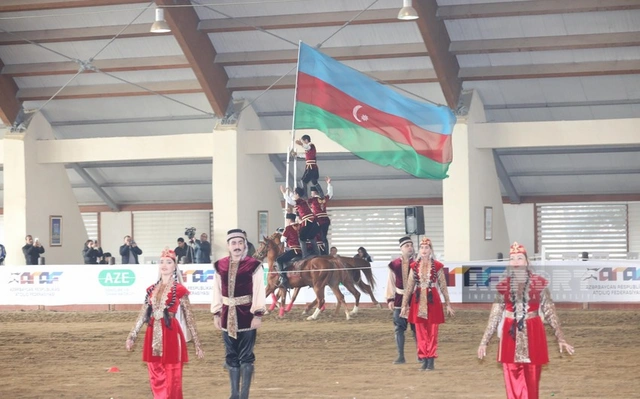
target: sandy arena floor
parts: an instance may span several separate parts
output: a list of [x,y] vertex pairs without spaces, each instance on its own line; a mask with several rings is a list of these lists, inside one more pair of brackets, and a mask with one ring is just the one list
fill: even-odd
[[[497,340],[494,336],[487,361],[479,362],[476,357],[476,349],[484,330],[488,311],[459,311],[454,319],[441,326],[439,353],[434,372],[420,372],[410,343],[405,351],[411,362],[394,367],[395,349],[391,316],[389,310],[365,309],[354,319],[348,322],[342,317],[331,317],[329,309],[315,322],[305,321],[296,309],[282,321],[267,315],[259,333],[256,348],[256,373],[251,393],[251,398],[356,398],[361,399],[420,398],[505,398],[501,370],[495,360]],[[0,312],[0,398],[152,398],[148,385],[146,366],[142,361],[139,346],[131,353],[125,351],[124,342],[136,316],[135,312],[113,312],[89,313],[29,311],[25,312]],[[560,311],[566,337],[577,349],[574,357],[560,355],[549,330],[551,364],[543,369],[540,398],[640,398],[640,379],[634,377],[640,363],[640,346],[636,342],[640,320],[640,313],[633,311],[574,311]],[[222,368],[224,350],[219,331],[214,330],[208,312],[197,311],[196,316],[206,355],[204,360],[198,360],[190,343],[191,361],[184,370],[184,398],[227,398],[229,394],[227,373]],[[108,368],[119,367],[120,373],[107,373]]]

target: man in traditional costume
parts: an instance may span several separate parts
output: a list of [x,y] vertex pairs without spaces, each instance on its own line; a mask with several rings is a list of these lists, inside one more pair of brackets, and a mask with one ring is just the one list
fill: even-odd
[[[561,352],[574,353],[574,348],[565,341],[550,293],[547,280],[541,276],[534,274],[530,267],[526,249],[515,241],[510,248],[510,257],[506,275],[496,286],[496,299],[492,307],[488,324],[478,350],[478,358],[483,359],[486,355],[486,348],[493,334],[497,329],[500,340],[497,360],[502,363],[506,391],[508,399],[538,399],[542,366],[549,362],[546,334],[541,314],[554,331]],[[503,320],[502,327],[498,329]]]
[[[314,215],[306,200],[303,197],[303,189],[298,187],[294,191],[292,194],[287,191],[281,186],[280,187],[283,197],[287,204],[294,206],[300,221],[299,237],[301,248],[303,258],[316,254],[317,246],[316,233],[317,235],[319,229]],[[308,239],[311,243],[311,254],[307,247],[306,242]]]
[[281,242],[283,242],[288,249],[276,259],[281,279],[281,285],[286,288],[289,288],[288,284],[288,280],[285,269],[287,262],[291,261],[302,254],[299,238],[299,231],[300,225],[296,221],[296,215],[289,212],[286,216],[287,225],[284,230],[281,237]]
[[319,240],[318,245],[320,248],[320,242],[323,243],[321,251],[318,252],[323,255],[327,255],[329,247],[327,237],[330,224],[330,219],[328,216],[326,208],[328,201],[333,197],[333,189],[330,177],[326,177],[327,187],[327,195],[320,196],[319,186],[312,186],[310,189],[311,196],[307,201],[314,215],[319,228],[318,237],[315,239]]
[[[406,363],[404,355],[405,333],[408,322],[406,318],[399,317],[400,315],[404,291],[410,271],[410,266],[413,259],[414,251],[413,243],[410,236],[405,236],[399,239],[399,243],[402,256],[389,263],[389,274],[386,292],[386,296],[389,309],[393,311],[393,318],[398,357],[392,364],[402,364]],[[412,331],[415,327],[412,324]]]
[[441,299],[437,287],[439,287],[444,299],[447,312],[451,317],[455,314],[450,303],[446,279],[443,269],[444,265],[433,258],[433,252],[431,240],[425,237],[421,240],[419,248],[419,257],[416,261],[411,263],[411,274],[408,279],[404,292],[402,304],[401,316],[407,318],[409,322],[415,325],[417,342],[417,350],[418,358],[422,363],[421,370],[433,370],[435,358],[438,357],[437,352],[439,324],[444,323],[444,314]]
[[301,186],[303,189],[303,197],[306,197],[308,183],[311,182],[313,186],[318,186],[319,172],[316,157],[316,149],[315,145],[311,143],[310,135],[303,135],[300,140],[296,140],[295,142],[304,149],[305,153],[304,155],[305,159],[305,171],[301,180]]
[[[229,372],[231,388],[231,399],[248,399],[252,376],[254,372],[254,347],[256,339],[256,330],[261,326],[261,318],[265,311],[265,291],[263,267],[260,261],[247,255],[247,241],[242,229],[234,229],[227,232],[227,244],[230,256],[220,259],[213,264],[216,272],[213,287],[213,298],[211,310],[214,316],[214,326],[222,331],[226,352],[226,365]],[[242,385],[240,390],[240,379],[242,379]]]

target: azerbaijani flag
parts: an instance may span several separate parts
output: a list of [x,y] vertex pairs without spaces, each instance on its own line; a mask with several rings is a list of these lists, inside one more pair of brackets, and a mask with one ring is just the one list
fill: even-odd
[[294,124],[294,129],[317,129],[323,132],[331,139],[361,158],[383,166],[391,166],[421,178],[444,179],[452,159],[452,147],[451,136],[456,117],[450,108],[416,101],[406,97],[303,43],[300,42]]

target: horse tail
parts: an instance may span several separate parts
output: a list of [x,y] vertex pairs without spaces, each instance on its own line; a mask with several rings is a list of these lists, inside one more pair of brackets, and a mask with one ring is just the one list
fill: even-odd
[[376,285],[376,281],[371,268],[371,263],[367,261],[365,261],[367,266],[362,268],[361,270],[369,282],[372,289],[375,290]]

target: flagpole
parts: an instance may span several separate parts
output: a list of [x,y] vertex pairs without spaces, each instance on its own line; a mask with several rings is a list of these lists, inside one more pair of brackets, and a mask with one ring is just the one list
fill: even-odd
[[[299,67],[300,59],[300,50],[302,41],[300,40],[298,44],[298,67],[296,70],[296,75],[294,91],[293,115],[292,119],[291,138],[290,146],[288,148],[287,155],[286,174],[285,178],[286,184],[286,189],[290,188],[289,187],[289,173],[290,169],[291,153],[295,148],[295,126],[296,104],[297,93],[298,83]],[[293,180],[292,185],[294,188],[296,183],[297,177],[297,157],[294,156],[293,163]],[[287,205],[285,202],[285,225],[286,223],[286,209]]]

